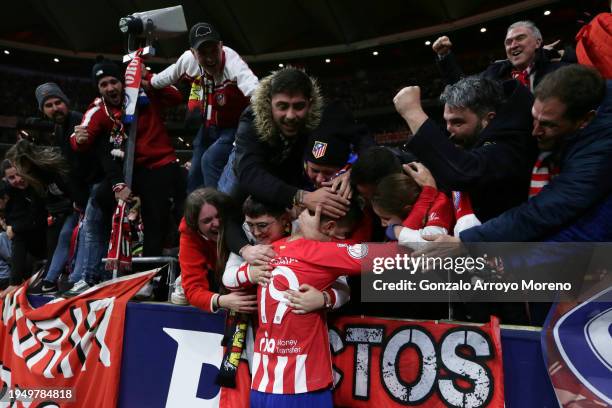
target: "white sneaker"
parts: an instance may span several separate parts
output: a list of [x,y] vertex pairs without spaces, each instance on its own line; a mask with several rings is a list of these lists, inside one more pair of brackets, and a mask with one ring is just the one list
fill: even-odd
[[151,282],[147,282],[134,296],[135,301],[136,300],[150,300],[153,296],[153,290],[154,288],[152,283]]
[[183,289],[182,284],[181,276],[179,276],[176,280],[174,284],[174,289],[171,295],[171,303],[179,305],[187,305],[189,304],[187,300]]
[[60,296],[64,297],[72,297],[80,295],[82,293],[87,290],[91,287],[85,280],[80,280],[74,284],[71,289],[65,292]]

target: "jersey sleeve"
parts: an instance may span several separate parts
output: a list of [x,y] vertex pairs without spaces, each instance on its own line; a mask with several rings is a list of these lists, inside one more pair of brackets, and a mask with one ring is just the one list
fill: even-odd
[[302,249],[304,257],[309,263],[314,264],[336,276],[349,275],[358,275],[361,271],[362,265],[362,261],[367,254],[368,248],[368,244],[356,244],[352,245],[340,243],[303,240]]

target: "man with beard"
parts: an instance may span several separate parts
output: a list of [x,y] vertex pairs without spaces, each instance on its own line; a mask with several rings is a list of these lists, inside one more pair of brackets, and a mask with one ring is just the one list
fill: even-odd
[[[336,218],[345,215],[350,201],[335,193],[331,187],[323,187],[311,192],[304,190],[303,167],[303,157],[309,135],[320,123],[323,103],[319,88],[315,80],[299,69],[288,67],[275,72],[262,80],[253,97],[251,105],[242,114],[236,136],[236,160],[234,169],[238,184],[232,193],[239,203],[250,194],[256,199],[287,207],[304,207],[313,211],[321,204],[323,214]],[[250,263],[253,259],[245,249],[250,248],[245,236],[239,237],[240,228],[231,228],[228,234],[228,243],[232,251],[239,254]],[[269,261],[271,257],[265,256],[261,261]]]
[[[222,173],[230,155],[240,115],[249,103],[250,98],[258,84],[258,79],[237,52],[223,44],[219,33],[210,23],[197,23],[191,28],[189,37],[190,49],[184,52],[174,64],[152,77],[150,84],[152,88],[159,89],[172,84],[183,78],[193,81],[188,104],[189,111],[198,114],[202,114],[204,122],[194,139],[191,166],[189,171],[188,188],[189,192],[200,186],[217,188]],[[223,191],[228,191],[230,187],[224,187]]]
[[441,190],[462,191],[469,194],[476,216],[483,222],[523,202],[527,199],[531,171],[536,155],[537,148],[531,135],[532,121],[530,110],[533,98],[529,90],[513,80],[501,84],[495,81],[480,77],[467,77],[446,88],[440,98],[445,103],[444,117],[450,138],[426,115],[421,106],[419,87],[408,87],[401,90],[394,98],[395,107],[410,127],[412,133],[406,146],[432,173]]
[[[133,192],[142,199],[142,218],[145,230],[143,256],[158,256],[162,253],[164,240],[166,236],[171,203],[181,207],[184,197],[184,182],[172,142],[165,128],[160,115],[162,107],[179,104],[183,99],[176,88],[169,86],[159,90],[147,91],[148,103],[138,103],[138,117],[134,156],[133,181],[131,188],[126,185],[123,173],[123,159],[127,136],[127,131],[122,121],[123,116],[125,96],[122,73],[116,64],[107,60],[99,60],[92,68],[92,79],[100,95],[89,107],[71,139],[72,148],[79,152],[94,150],[104,169],[105,179],[96,194],[98,202],[104,211],[109,212],[115,208],[111,188],[116,200],[130,201]],[[85,276],[77,289],[81,291],[87,289],[92,282],[91,278]],[[150,74],[143,68],[144,80],[150,80]],[[73,288],[73,294],[79,292]]]
[[67,161],[70,167],[69,181],[72,195],[79,208],[85,208],[91,183],[100,180],[101,170],[96,164],[95,156],[91,153],[78,153],[72,150],[70,143],[70,137],[74,131],[75,127],[79,125],[83,116],[80,112],[69,110],[69,101],[58,85],[52,82],[48,82],[36,87],[35,94],[39,108],[46,119],[54,123],[55,146],[59,147],[63,156]]
[[[565,65],[565,62],[553,62],[549,60],[542,46],[543,42],[541,33],[532,21],[518,21],[508,27],[504,43],[507,59],[494,62],[480,75],[488,78],[502,81],[510,79],[515,79],[532,91],[545,75]],[[451,50],[452,44],[448,36],[442,36],[435,41],[432,47],[438,58],[438,65],[442,73],[443,78],[450,84],[457,82],[464,75]]]

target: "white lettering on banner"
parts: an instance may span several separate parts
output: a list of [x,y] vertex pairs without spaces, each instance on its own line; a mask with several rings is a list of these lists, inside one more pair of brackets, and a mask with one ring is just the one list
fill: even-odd
[[219,403],[220,391],[212,399],[203,399],[196,396],[199,384],[202,364],[210,364],[220,369],[223,356],[223,349],[221,345],[222,334],[167,328],[163,328],[164,332],[177,342],[177,351],[165,408],[217,408]]
[[[414,327],[407,329],[403,329],[393,335],[389,341],[383,353],[382,368],[382,373],[383,383],[394,399],[403,403],[407,402],[413,404],[419,403],[426,399],[433,390],[433,386],[436,378],[436,353],[434,343],[429,334],[420,328]],[[399,373],[399,369],[396,365],[400,351],[407,346],[416,347],[419,351],[421,358],[421,365],[420,374],[418,380],[415,384],[408,384],[401,380]]]
[[491,348],[487,340],[482,334],[469,330],[459,330],[446,334],[442,341],[440,354],[443,365],[451,372],[463,377],[467,377],[474,386],[472,392],[465,392],[454,385],[453,376],[448,379],[440,379],[437,384],[444,400],[454,407],[471,408],[482,407],[487,405],[492,394],[492,387],[491,374],[486,366],[474,361],[467,360],[456,353],[457,347],[468,346],[473,350],[476,357],[491,357]]
[[[333,355],[339,354],[344,348],[344,344],[340,335],[337,331],[333,329],[329,329],[328,332],[331,349]],[[336,388],[341,380],[343,375],[343,373],[334,366],[332,365],[334,388]]]
[[346,329],[346,342],[356,344],[355,365],[355,376],[354,397],[362,399],[369,399],[369,381],[370,363],[369,359],[370,353],[370,345],[374,344],[378,345],[382,343],[384,330],[383,328],[370,328],[356,327]]
[[[85,363],[95,340],[101,350],[98,357],[103,366],[111,367],[111,353],[106,341],[106,335],[109,323],[113,310],[115,298],[105,298],[94,301],[80,307],[72,306],[70,312],[74,319],[70,322],[66,322],[60,318],[37,321],[32,321],[24,317],[23,313],[17,304],[14,298],[5,300],[3,312],[3,322],[4,326],[10,326],[13,353],[17,356],[25,359],[27,367],[32,370],[34,366],[51,354],[50,360],[42,372],[45,378],[54,378],[58,375],[65,378],[71,378],[77,373],[86,369]],[[72,348],[80,358],[81,367],[74,367],[70,365],[70,357],[71,353],[62,347],[68,336],[72,341]],[[26,328],[19,322],[24,319]],[[79,331],[84,332],[83,338],[79,335]],[[85,319],[80,316],[87,312]]]
[[[380,369],[384,388],[392,399],[401,404],[415,405],[425,403],[437,389],[439,398],[450,407],[477,408],[486,406],[494,395],[493,375],[485,362],[493,358],[493,346],[484,333],[477,329],[462,327],[448,330],[437,342],[425,328],[417,326],[402,327],[385,339],[384,327],[373,325],[347,327],[344,336],[334,328],[328,330],[333,355],[338,355],[344,350],[347,343],[355,344],[353,391],[352,398],[359,400],[369,400],[371,369]],[[406,347],[414,348],[419,356],[416,380],[412,383],[407,383],[400,377],[399,357]],[[373,364],[369,361],[372,354],[371,347],[381,347],[381,364]],[[333,365],[334,388],[339,388],[344,374]],[[459,377],[473,385],[468,389],[457,388],[455,382]],[[473,357],[456,352],[464,346],[473,349]],[[437,372],[442,368],[447,372],[442,376]]]

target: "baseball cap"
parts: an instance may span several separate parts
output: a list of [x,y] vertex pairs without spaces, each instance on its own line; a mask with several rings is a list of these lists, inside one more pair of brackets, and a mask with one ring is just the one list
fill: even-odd
[[216,29],[209,23],[197,23],[191,28],[189,36],[190,45],[192,49],[197,49],[205,42],[213,42],[217,43],[221,41],[220,35]]

